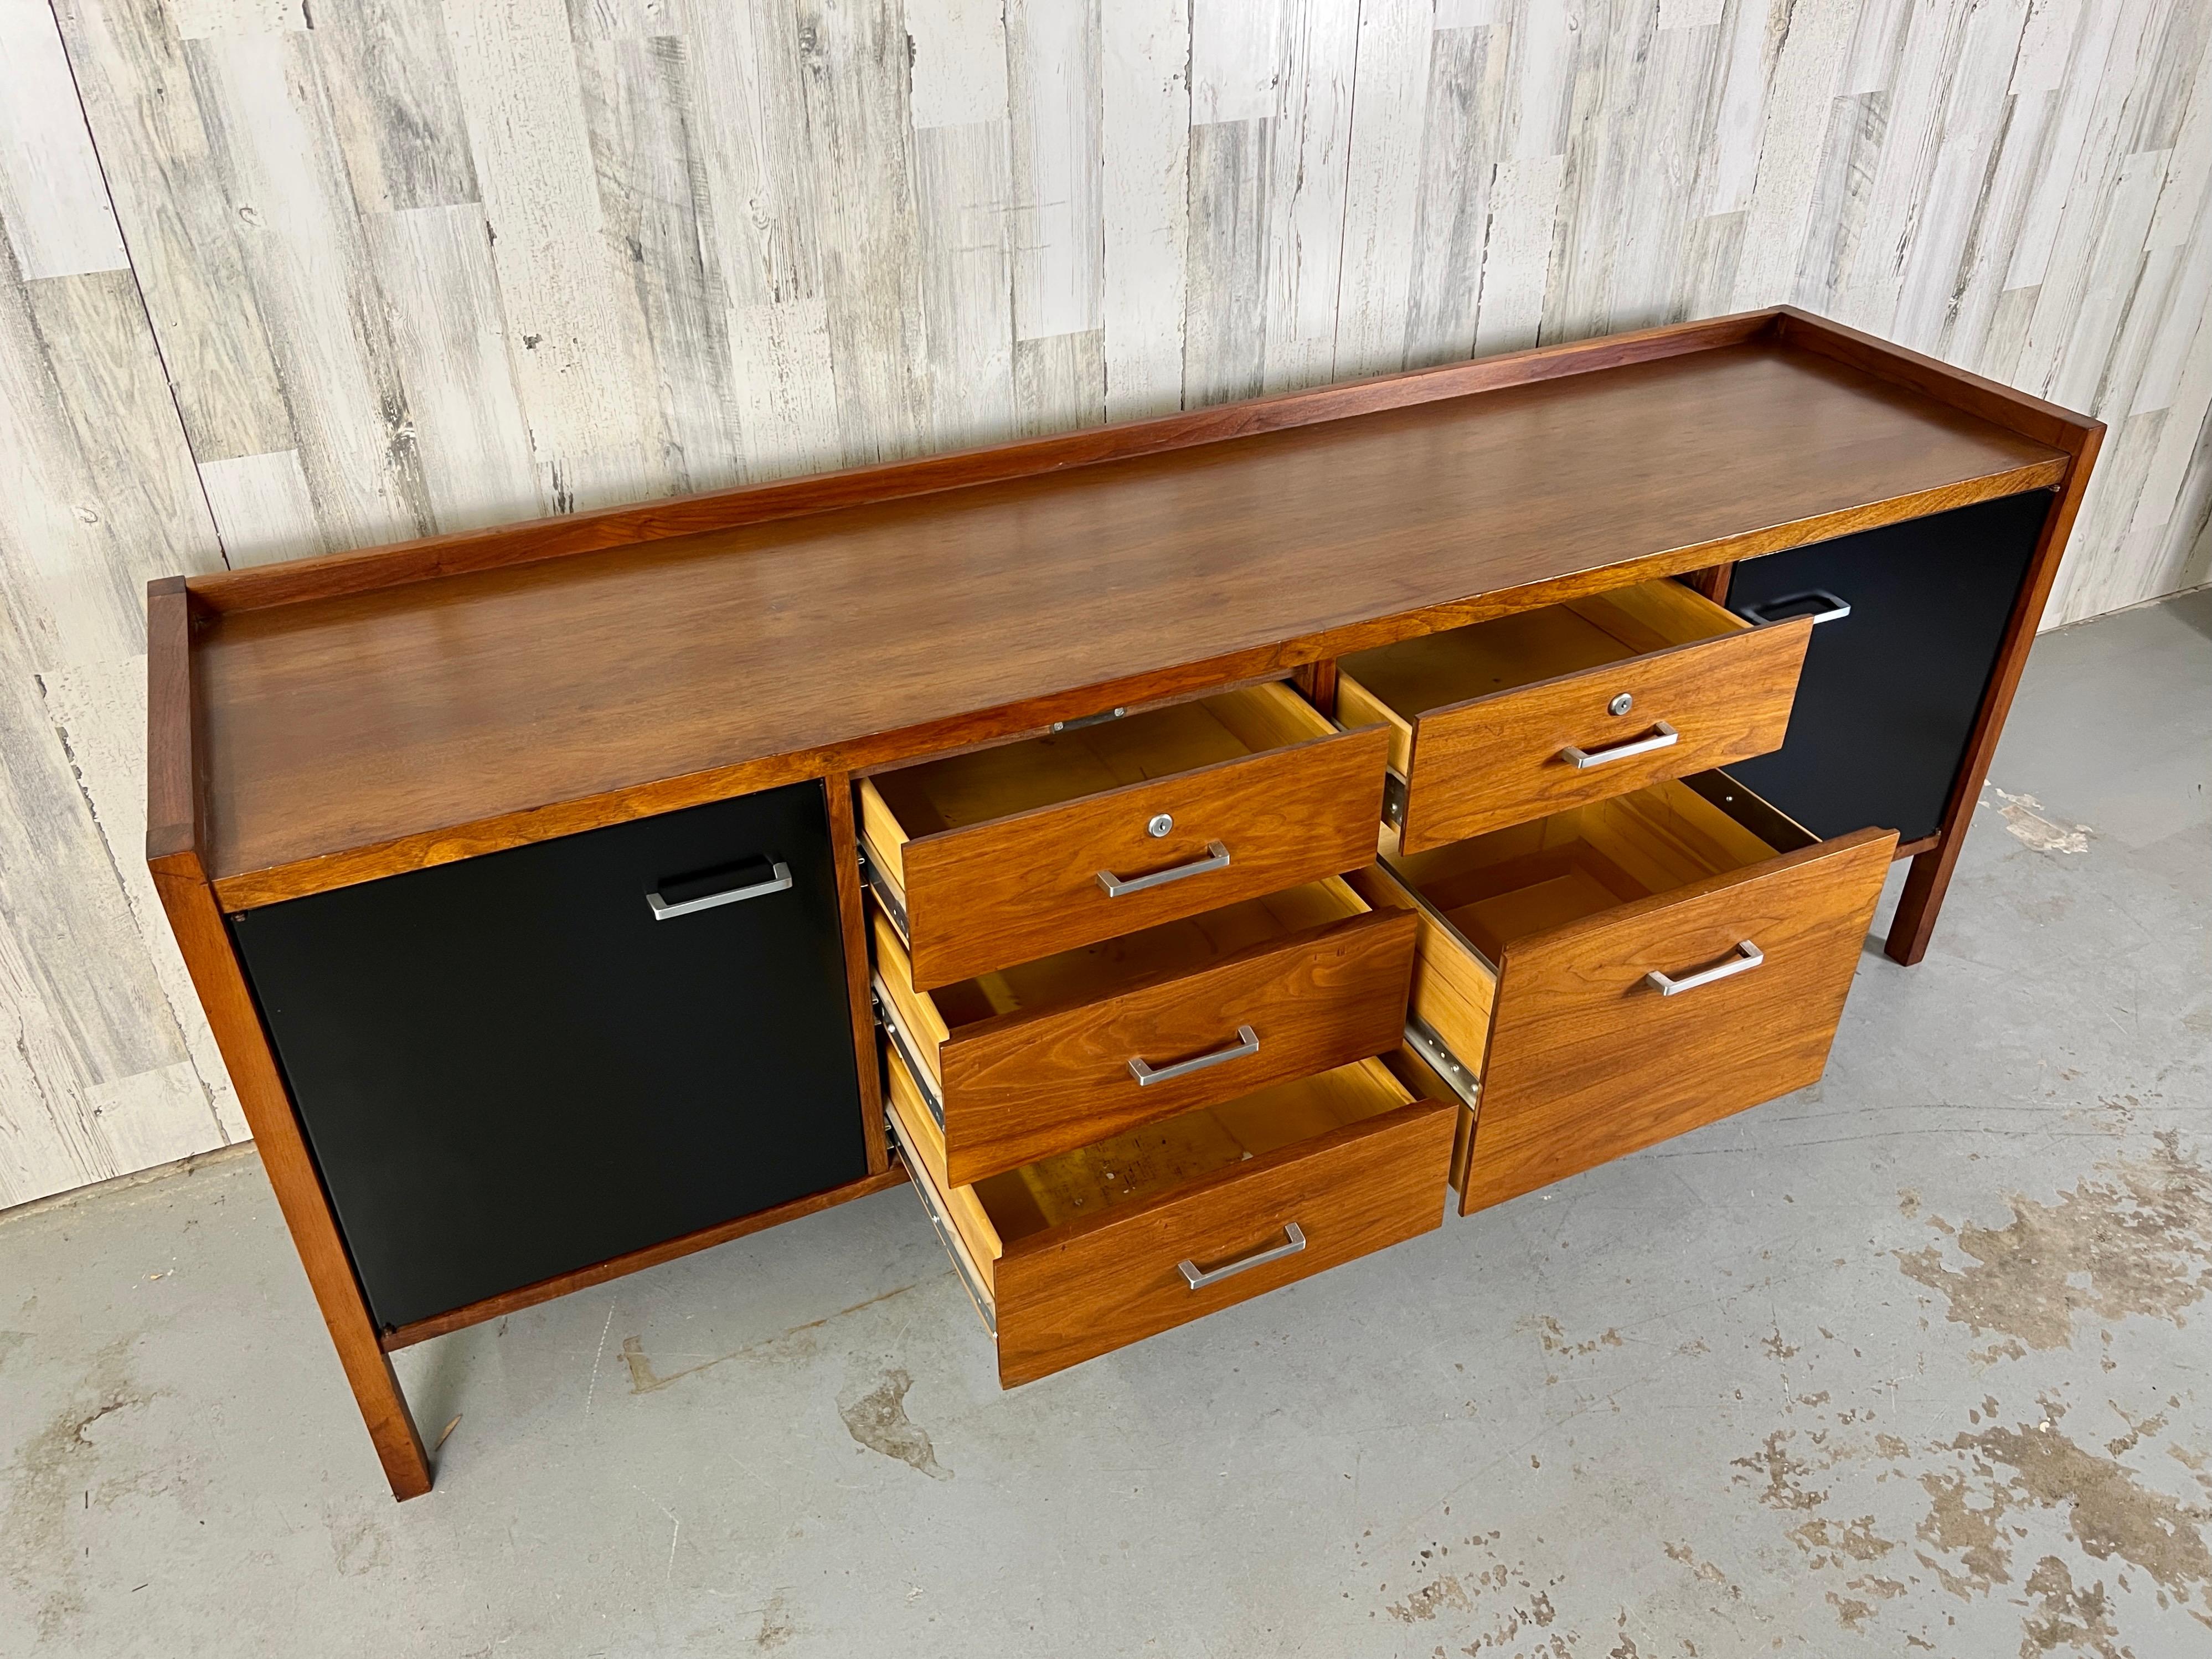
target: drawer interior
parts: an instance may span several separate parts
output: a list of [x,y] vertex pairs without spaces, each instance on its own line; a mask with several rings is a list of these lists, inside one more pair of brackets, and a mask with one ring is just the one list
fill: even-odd
[[1511,939],[1565,925],[1634,901],[1757,864],[1814,842],[1814,837],[1717,771],[1671,781],[1416,854],[1386,854],[1387,865],[1495,965]]
[[1658,579],[1570,602],[1510,615],[1347,656],[1340,660],[1337,717],[1346,727],[1384,723],[1393,728],[1391,765],[1403,775],[1410,764],[1413,721],[1425,712],[1620,661],[1747,629],[1752,625],[1672,579]]
[[[1379,1060],[1368,1060],[1260,1090],[1231,1101],[1186,1113],[943,1193],[952,1218],[980,1267],[1018,1239],[1161,1194],[1216,1170],[1391,1111],[1415,1097]],[[902,1131],[915,1141],[927,1173],[941,1181],[942,1139],[919,1102],[910,1075],[895,1049],[889,1055],[894,1103]]]
[[923,992],[915,992],[905,945],[880,907],[873,914],[873,933],[884,985],[910,1029],[924,1035],[924,1063],[933,1061],[936,1046],[959,1030],[1003,1014],[1079,1006],[1103,1000],[1137,985],[1193,974],[1249,949],[1366,912],[1369,906],[1340,878],[1332,878],[1190,917]]
[[981,750],[932,760],[862,780],[860,793],[861,827],[874,851],[895,860],[907,839],[957,830],[1331,735],[1336,728],[1286,685],[1269,682]]

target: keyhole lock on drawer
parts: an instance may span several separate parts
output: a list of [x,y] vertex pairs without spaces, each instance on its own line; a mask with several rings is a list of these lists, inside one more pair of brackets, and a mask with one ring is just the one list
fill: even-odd
[[1146,827],[1147,835],[1153,838],[1163,838],[1171,831],[1175,824],[1171,814],[1161,813],[1154,816],[1148,821]]
[[1607,704],[1607,713],[1613,716],[1620,716],[1630,712],[1633,705],[1633,699],[1631,694],[1624,692],[1613,697]]

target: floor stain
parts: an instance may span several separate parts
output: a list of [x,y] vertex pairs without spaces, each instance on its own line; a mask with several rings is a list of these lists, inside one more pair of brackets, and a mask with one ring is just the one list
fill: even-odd
[[1699,1559],[1688,1542],[1662,1544],[1668,1559],[1690,1568],[1694,1577],[1725,1590],[1732,1600],[1741,1600],[1743,1593],[1741,1586],[1734,1583],[1717,1565],[1709,1560]]
[[1471,1610],[1472,1604],[1457,1577],[1448,1575],[1424,1585],[1398,1602],[1389,1604],[1384,1611],[1401,1623],[1435,1620],[1440,1609]]
[[909,1374],[902,1369],[886,1371],[874,1388],[851,1402],[840,1405],[840,1415],[855,1443],[907,1464],[934,1480],[950,1480],[953,1472],[938,1463],[928,1434],[908,1418],[903,1401],[913,1383]]
[[1871,1604],[1861,1600],[1839,1596],[1835,1591],[1829,1591],[1826,1595],[1827,1602],[1837,1609],[1839,1621],[1844,1628],[1856,1632],[1861,1630],[1875,1611]]
[[[2180,1155],[2176,1133],[2166,1132],[2148,1158],[2108,1160],[2052,1205],[2012,1196],[2013,1220],[2000,1229],[1968,1224],[1955,1230],[1956,1245],[1972,1264],[1955,1270],[1946,1264],[1942,1245],[1893,1253],[1905,1275],[1947,1297],[1949,1321],[2015,1339],[2034,1350],[2070,1346],[2074,1314],[2079,1310],[2111,1321],[2136,1315],[2181,1322],[2183,1313],[2212,1290],[2212,1175],[2195,1158]],[[1954,1231],[1938,1216],[1929,1224],[1946,1233]]]
[[1789,1530],[1789,1535],[1808,1557],[1811,1567],[1840,1566],[1853,1561],[1863,1563],[1876,1560],[1897,1547],[1895,1541],[1881,1537],[1875,1530],[1875,1516],[1869,1514],[1840,1524],[1823,1516],[1816,1516]]
[[1785,1444],[1796,1437],[1796,1431],[1778,1428],[1768,1434],[1759,1455],[1733,1459],[1730,1466],[1765,1476],[1766,1485],[1759,1495],[1759,1501],[1770,1507],[1787,1510],[1809,1510],[1826,1501],[1827,1492],[1812,1490],[1803,1484],[1802,1477],[1813,1472],[1813,1466],[1792,1455]]
[[2212,1589],[2212,1554],[2201,1531],[2212,1510],[2192,1507],[2144,1486],[2126,1466],[2081,1446],[2047,1419],[2038,1426],[1995,1427],[1955,1438],[1954,1447],[2012,1471],[2005,1486],[2016,1498],[2045,1508],[2068,1510],[2069,1533],[2088,1555],[2100,1560],[2117,1556],[2143,1570],[2179,1601],[2188,1602],[2195,1593]]
[[2075,854],[2086,853],[2089,838],[2096,833],[2091,826],[2079,823],[2069,828],[2045,816],[2043,804],[2030,793],[2012,794],[1992,785],[1991,788],[2008,833],[2023,844],[2037,851]]
[[625,1337],[620,1354],[629,1371],[633,1395],[657,1392],[677,1382],[737,1359],[772,1349],[779,1351],[779,1357],[789,1357],[790,1345],[806,1343],[817,1330],[836,1321],[908,1292],[917,1285],[908,1285],[862,1301],[818,1319],[795,1325],[775,1334],[664,1375],[658,1373],[639,1336]]
[[[2135,1419],[2114,1401],[2111,1408],[2129,1425],[2127,1433],[2106,1441],[2107,1453],[2117,1458],[2132,1449],[2146,1437],[2154,1437],[2168,1426],[2169,1418],[2166,1413],[2157,1413],[2140,1419]],[[2169,1407],[2179,1407],[2179,1401],[2178,1397],[2168,1400]]]
[[[1870,1638],[1893,1617],[1920,1624],[1929,1612],[1915,1587],[1940,1588],[1964,1602],[2002,1601],[2022,1611],[2022,1659],[2076,1652],[2099,1659],[2136,1659],[2117,1638],[2121,1597],[2133,1589],[2212,1629],[2212,1504],[2157,1490],[2118,1458],[2159,1444],[2185,1468],[2212,1462],[2161,1436],[2184,1409],[2181,1395],[2141,1415],[2107,1401],[2129,1432],[2086,1445],[2067,1431],[2064,1397],[2047,1392],[2024,1421],[1989,1395],[1964,1410],[1965,1430],[1916,1445],[1885,1431],[1865,1443],[1826,1430],[1774,1429],[1753,1455],[1734,1460],[1737,1477],[1778,1518],[1811,1571],[1831,1576],[1821,1591],[1843,1629]],[[1926,1503],[1915,1524],[1891,1509],[1845,1520],[1823,1511],[1832,1494],[1812,1483],[1829,1470],[1851,1492],[1868,1497],[1889,1480],[1914,1481]],[[1871,1455],[1892,1466],[1867,1486],[1846,1480],[1847,1466]],[[1923,1623],[1917,1637],[1891,1628],[1890,1634],[1917,1650],[1940,1650],[1939,1630]],[[2154,1208],[2157,1194],[2121,1178],[2114,1187],[2132,1202]],[[1666,1545],[1668,1559],[1692,1566],[1697,1558],[1688,1543]],[[2081,1555],[2050,1553],[2056,1534],[2063,1534]],[[2114,1564],[2112,1589],[2091,1574],[2101,1562]],[[2014,1552],[2036,1564],[2021,1585]],[[2131,1588],[2136,1573],[2151,1583]]]
[[1585,1357],[1606,1347],[1618,1348],[1625,1345],[1616,1328],[1608,1328],[1599,1336],[1577,1342],[1568,1340],[1559,1322],[1551,1316],[1537,1316],[1516,1321],[1516,1330],[1536,1334],[1545,1354],[1574,1358]]
[[773,1651],[788,1644],[799,1632],[794,1613],[784,1592],[779,1589],[771,1597],[761,1614],[762,1622],[754,1639],[755,1649],[763,1651]]
[[36,1611],[35,1626],[40,1642],[56,1641],[74,1626],[85,1610],[77,1577],[80,1556],[70,1535],[70,1514],[79,1510],[77,1492],[84,1487],[84,1507],[88,1508],[93,1496],[88,1487],[99,1468],[99,1437],[92,1431],[106,1419],[147,1405],[152,1395],[137,1390],[130,1377],[126,1338],[96,1352],[75,1396],[21,1445],[5,1486],[9,1501],[0,1515],[0,1560]]
[[2038,1564],[2027,1582],[2027,1593],[2040,1603],[2024,1623],[2021,1659],[2063,1651],[2096,1655],[2096,1659],[2134,1659],[2132,1650],[2121,1646],[2102,1581],[2078,1589],[2064,1561],[2057,1556],[2045,1556]]
[[1963,1571],[1954,1571],[1923,1551],[1917,1558],[1954,1595],[1969,1601],[1989,1593],[1996,1584],[2010,1583],[2011,1533],[2002,1523],[2009,1505],[2001,1490],[1987,1493],[1990,1502],[1979,1507],[1971,1503],[1966,1478],[1948,1471],[1923,1473],[1920,1483],[1929,1499],[1930,1508],[1917,1528],[1917,1536],[1936,1551],[1955,1558]]
[[1565,1581],[1563,1574],[1538,1582],[1524,1562],[1510,1563],[1494,1552],[1498,1531],[1472,1534],[1459,1540],[1460,1550],[1490,1556],[1488,1565],[1462,1565],[1455,1571],[1428,1576],[1453,1547],[1441,1539],[1416,1552],[1409,1563],[1419,1587],[1382,1609],[1393,1620],[1407,1625],[1443,1622],[1457,1654],[1475,1659],[1492,1653],[1525,1656],[1530,1659],[1572,1659],[1579,1635],[1555,1626],[1560,1618],[1550,1593]]

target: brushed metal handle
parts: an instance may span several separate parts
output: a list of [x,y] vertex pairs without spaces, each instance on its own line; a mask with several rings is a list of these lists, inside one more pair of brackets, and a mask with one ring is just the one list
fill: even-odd
[[1186,1258],[1176,1265],[1189,1289],[1194,1291],[1237,1273],[1297,1254],[1305,1249],[1307,1242],[1302,1229],[1296,1222],[1284,1224],[1285,1243],[1256,1251],[1211,1270],[1200,1271],[1194,1261]]
[[1157,1069],[1140,1057],[1132,1057],[1127,1066],[1140,1087],[1170,1081],[1226,1062],[1257,1054],[1261,1043],[1253,1028],[1244,1024],[1237,1028],[1237,1042],[1226,1047]]
[[788,865],[780,860],[773,862],[771,875],[768,879],[720,891],[695,899],[671,903],[656,890],[647,894],[648,907],[655,921],[662,921],[727,904],[743,902],[788,890],[793,884]]
[[1571,744],[1559,751],[1559,758],[1571,762],[1579,770],[1657,750],[1677,744],[1680,733],[1667,722],[1656,720],[1651,736],[1588,751]]
[[1096,878],[1109,898],[1155,888],[1172,882],[1230,866],[1231,860],[1229,849],[1218,841],[1207,843],[1207,856],[1196,860],[1126,880],[1112,872],[1103,870],[1096,872]]
[[1811,620],[1817,624],[1845,618],[1851,615],[1851,605],[1830,590],[1816,588],[1762,601],[1743,604],[1737,607],[1739,613],[1753,621],[1764,624],[1778,620],[1766,613],[1771,611],[1810,600],[1820,601],[1824,608],[1811,614]]
[[1746,939],[1735,946],[1735,956],[1713,967],[1677,980],[1658,970],[1648,971],[1644,979],[1663,996],[1674,996],[1762,966],[1764,956],[1755,943]]

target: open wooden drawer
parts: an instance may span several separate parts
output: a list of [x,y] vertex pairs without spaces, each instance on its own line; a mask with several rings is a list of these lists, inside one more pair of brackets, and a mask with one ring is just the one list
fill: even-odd
[[1385,733],[1342,732],[1284,684],[1267,683],[877,775],[860,784],[860,821],[870,882],[906,941],[916,986],[930,988],[1345,871],[1369,861],[1382,786]]
[[878,996],[892,1042],[899,1048],[943,1137],[947,1178],[961,1186],[1144,1124],[1395,1048],[1401,1041],[1416,925],[1410,913],[1373,911],[1340,878],[1334,877],[927,991],[915,988],[906,949],[880,906],[873,914]]
[[888,1116],[915,1185],[997,1345],[1001,1386],[1015,1387],[1424,1232],[1440,1224],[1439,1188],[1449,1161],[1456,1113],[1449,1102],[1416,1097],[1381,1060],[1372,1059],[1243,1096],[963,1186],[947,1181],[941,1141],[905,1061],[888,1052]]
[[1428,850],[1464,837],[1781,747],[1812,625],[1808,617],[1758,629],[1677,581],[1660,579],[1352,654],[1339,663],[1337,720],[1349,728],[1381,725],[1391,734],[1386,812],[1408,852]]
[[1386,830],[1383,863],[1348,878],[1374,903],[1413,907],[1421,921],[1408,1029],[1471,1114],[1452,1176],[1465,1214],[1810,1084],[1820,1075],[1896,842],[1894,833],[1868,830],[1822,842],[1717,771],[1666,782],[1422,854],[1397,854]]

